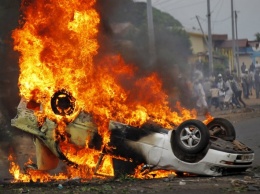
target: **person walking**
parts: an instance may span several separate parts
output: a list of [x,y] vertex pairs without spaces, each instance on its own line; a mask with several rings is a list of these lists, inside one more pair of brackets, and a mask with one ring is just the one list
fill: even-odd
[[231,79],[227,79],[225,83],[224,89],[225,91],[224,104],[224,108],[227,108],[228,109],[230,105],[233,109],[234,108],[232,99],[234,94],[234,93],[231,87],[230,80]]
[[224,105],[225,91],[225,83],[223,79],[222,74],[218,74],[217,81],[217,87],[219,90],[219,106],[222,111],[224,109]]
[[[211,103],[210,101],[211,106],[214,105],[215,107],[215,111],[217,108],[221,109],[219,101],[219,89],[216,84],[213,84],[210,90],[211,96]],[[208,108],[211,109],[211,107]]]
[[237,102],[240,106],[240,103],[243,104],[244,109],[246,107],[246,103],[243,101],[242,96],[242,88],[241,86],[235,78],[231,75],[230,78],[230,84],[232,89],[234,93],[234,98],[236,103]]
[[248,69],[245,69],[245,73],[242,74],[241,79],[242,77],[241,81],[242,83],[243,97],[246,99],[250,98],[249,97],[249,85],[248,80],[249,80],[248,76],[249,78],[248,73]]
[[208,105],[206,101],[206,97],[205,92],[201,83],[200,80],[196,79],[195,81],[194,79],[194,91],[197,97],[198,97],[196,103],[196,105],[200,112],[202,112],[203,115],[206,115],[208,112]]

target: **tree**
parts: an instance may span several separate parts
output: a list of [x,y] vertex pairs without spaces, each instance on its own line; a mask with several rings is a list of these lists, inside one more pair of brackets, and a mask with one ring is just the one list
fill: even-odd
[[259,32],[255,34],[256,40],[258,42],[260,42],[260,33]]

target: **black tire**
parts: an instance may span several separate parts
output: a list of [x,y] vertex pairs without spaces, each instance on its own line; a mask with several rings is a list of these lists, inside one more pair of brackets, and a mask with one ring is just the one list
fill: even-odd
[[171,136],[171,144],[172,146],[176,146],[182,151],[185,153],[190,154],[197,154],[203,151],[208,146],[210,137],[209,131],[205,124],[201,121],[200,120],[190,119],[191,120],[187,120],[180,124],[174,132],[174,135]]
[[[232,123],[226,119],[222,118],[214,118],[212,121],[207,124],[207,127],[210,132],[211,135],[222,139],[228,141],[232,141],[236,139],[236,132],[234,127]],[[215,131],[217,132],[214,132]]]

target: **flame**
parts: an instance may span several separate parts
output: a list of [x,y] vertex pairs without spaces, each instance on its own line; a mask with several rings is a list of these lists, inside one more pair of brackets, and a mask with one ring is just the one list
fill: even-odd
[[208,113],[206,113],[205,117],[207,118],[202,122],[206,125],[211,122],[214,118],[213,116],[212,116]]
[[[24,171],[23,173],[19,166],[15,163],[15,159],[13,155],[11,153],[8,158],[9,162],[10,160],[10,165],[9,172],[14,176],[14,180],[11,182],[32,182],[30,181],[37,182],[46,182],[54,180],[66,180],[70,178],[76,178],[80,177],[82,179],[89,179],[93,177],[93,173],[89,174],[87,170],[88,167],[84,165],[85,166],[80,166],[76,169],[72,167],[67,166],[67,173],[60,173],[56,175],[50,175],[48,172],[44,171],[37,170],[29,168]],[[29,161],[25,163],[25,167],[33,163],[31,159],[29,159]]]
[[171,170],[156,170],[150,171],[149,169],[144,171],[142,171],[142,168],[143,164],[136,166],[135,172],[133,176],[135,178],[141,179],[145,179],[162,178],[169,177],[171,176],[176,177],[177,175],[175,171]]
[[[19,85],[20,95],[27,100],[33,100],[42,105],[43,109],[41,112],[36,112],[39,121],[43,121],[46,117],[53,120],[58,124],[56,131],[64,136],[66,123],[74,119],[77,115],[79,111],[83,110],[91,114],[98,128],[98,132],[103,138],[103,146],[108,145],[110,134],[108,130],[108,126],[109,120],[115,120],[127,124],[135,126],[139,126],[150,120],[166,128],[171,128],[187,119],[196,118],[196,112],[185,109],[178,103],[176,104],[177,112],[172,111],[169,105],[168,96],[163,90],[161,81],[156,73],[139,77],[136,76],[138,69],[132,64],[126,64],[120,55],[107,55],[98,60],[96,58],[99,46],[97,37],[100,18],[94,7],[96,0],[35,0],[29,1],[23,0],[21,4],[21,8],[23,16],[20,27],[14,30],[12,34],[14,41],[14,49],[20,53],[19,66],[20,66]],[[61,144],[61,149],[68,158],[81,166],[88,165],[87,170],[91,177],[95,170],[95,165],[101,153],[97,151],[86,148],[78,150],[66,140]],[[57,115],[53,112],[50,104],[50,100],[53,94],[57,91],[64,88],[71,93],[76,100],[76,110],[73,114],[64,116]],[[112,168],[111,157],[109,156],[102,163],[101,168],[102,174],[113,175]],[[18,168],[13,164],[10,170],[16,179],[24,181],[29,180],[20,174]],[[68,174],[73,175],[73,172],[80,176],[84,176],[83,170],[69,169]]]

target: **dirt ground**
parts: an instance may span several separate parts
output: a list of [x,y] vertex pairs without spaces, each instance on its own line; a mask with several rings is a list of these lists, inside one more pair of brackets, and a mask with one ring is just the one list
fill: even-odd
[[[145,180],[135,179],[128,176],[121,176],[116,178],[103,180],[97,179],[85,182],[83,182],[79,179],[76,179],[64,181],[57,181],[45,183],[32,182],[30,183],[11,183],[12,177],[7,175],[8,173],[7,161],[2,156],[6,153],[0,153],[2,158],[0,162],[1,171],[0,176],[0,194],[8,194],[21,193],[36,194],[40,193],[51,194],[57,193],[72,194],[91,194],[114,193],[118,194],[151,193],[173,193],[177,194],[202,193],[209,193],[213,194],[226,193],[260,193],[260,164],[252,168],[241,174],[219,177],[186,176],[174,176],[172,175],[168,177],[157,179],[151,179]],[[260,107],[256,105],[254,109],[250,108],[241,110],[229,110],[225,112],[217,112],[212,113],[215,117],[222,116],[234,122],[254,117],[260,117]],[[20,151],[18,153],[20,157],[23,156],[23,159],[27,161],[29,157],[33,157],[33,151],[30,151],[33,147],[31,140],[20,134],[16,138],[22,138],[23,142],[30,141],[25,144],[21,144],[17,147]],[[26,150],[29,154],[23,154]],[[26,145],[30,145],[30,147],[26,147]]]
[[63,181],[59,182],[39,183],[9,183],[1,184],[0,191],[1,194],[27,193],[34,194],[42,193],[47,194],[61,193],[72,194],[78,194],[82,193],[87,194],[92,194],[113,193],[118,194],[160,193],[174,193],[178,194],[199,193],[208,193],[210,189],[210,194],[229,193],[260,193],[260,176],[259,169],[253,169],[243,174],[221,177],[170,177],[158,179],[142,180],[123,177],[115,179],[103,181],[99,180],[92,180],[86,183],[82,183],[78,180]]

